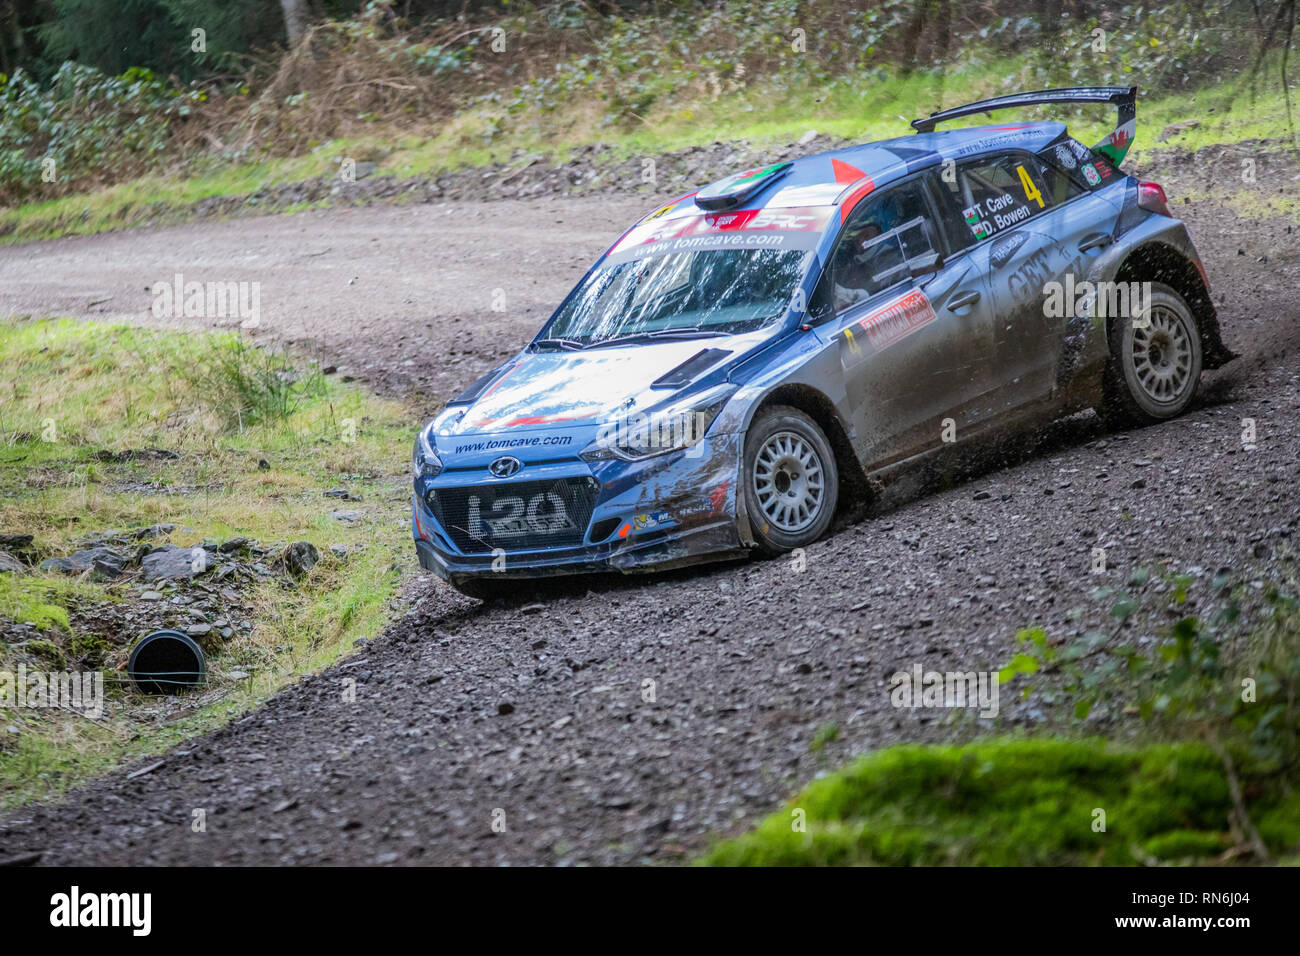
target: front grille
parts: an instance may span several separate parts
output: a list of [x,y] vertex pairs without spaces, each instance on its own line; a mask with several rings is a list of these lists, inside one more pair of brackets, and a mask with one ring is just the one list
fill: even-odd
[[484,553],[499,548],[506,552],[581,545],[594,505],[598,486],[593,478],[572,477],[546,481],[517,482],[431,490],[426,498],[431,511],[448,533],[459,550],[464,553]]

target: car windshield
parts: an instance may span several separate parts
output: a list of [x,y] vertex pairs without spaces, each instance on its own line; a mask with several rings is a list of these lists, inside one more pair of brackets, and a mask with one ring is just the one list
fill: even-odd
[[589,347],[630,338],[740,333],[756,330],[776,320],[785,312],[806,266],[807,252],[787,250],[742,250],[724,249],[660,254],[602,267],[587,277],[536,344],[565,343],[572,347]]

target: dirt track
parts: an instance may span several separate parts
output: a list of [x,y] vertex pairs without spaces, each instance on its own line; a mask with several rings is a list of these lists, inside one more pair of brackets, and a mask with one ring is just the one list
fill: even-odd
[[159,322],[151,313],[154,283],[173,284],[177,272],[188,281],[259,283],[260,324],[253,334],[307,346],[347,375],[366,380],[387,395],[447,397],[517,350],[596,257],[653,202],[647,199],[613,202],[595,198],[372,207],[125,232],[0,249],[0,315],[60,315],[235,328],[242,324],[238,316]]
[[[1013,653],[1015,629],[1035,624],[1064,639],[1108,625],[1110,605],[1089,596],[1099,583],[1122,584],[1136,565],[1162,565],[1199,574],[1195,611],[1208,611],[1210,577],[1224,567],[1248,587],[1293,547],[1300,511],[1300,253],[1284,222],[1240,222],[1224,205],[1179,205],[1205,258],[1228,344],[1244,357],[1207,378],[1199,404],[1182,419],[1158,427],[1105,436],[1091,415],[1056,424],[1027,456],[974,474],[947,490],[893,490],[887,507],[811,547],[802,575],[781,559],[647,578],[582,580],[496,606],[479,605],[428,579],[416,609],[347,661],[290,689],[224,730],[180,746],[156,770],[131,780],[122,771],[74,793],[62,804],[22,808],[0,821],[3,856],[42,850],[44,863],[614,863],[680,859],[767,812],[814,774],[864,750],[899,741],[966,737],[995,725],[890,707],[887,677],[917,662],[937,671],[995,669]],[[189,280],[262,281],[262,333],[297,341],[388,393],[444,397],[514,350],[587,265],[646,203],[584,199],[363,209],[165,229],[0,249],[1,313],[145,316],[153,283],[181,270]],[[1050,718],[1045,705],[1004,696],[1000,729]],[[1135,638],[1150,637],[1166,620],[1145,610],[1128,624]],[[839,739],[814,754],[808,743],[826,723],[839,726]],[[1106,547],[1110,571],[1089,574],[1091,548]],[[1241,419],[1256,419],[1257,446],[1243,451]],[[1122,716],[1097,713],[1096,728],[1122,734]],[[192,810],[208,809],[207,833],[191,833]],[[346,677],[357,679],[356,703],[341,699]],[[506,312],[491,311],[494,289],[504,289]],[[641,699],[645,680],[655,681],[655,703]],[[497,809],[505,812],[506,832],[491,829]]]

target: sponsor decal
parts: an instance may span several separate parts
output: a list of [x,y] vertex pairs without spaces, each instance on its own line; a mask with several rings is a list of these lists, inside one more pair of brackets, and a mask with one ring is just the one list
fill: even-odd
[[1023,139],[1018,131],[1028,128],[1023,126],[1009,127],[990,128],[997,130],[1004,130],[996,135],[988,136],[952,151],[952,156],[962,156],[974,153],[986,152],[1000,145],[1004,145]]
[[710,516],[715,516],[721,513],[726,501],[729,481],[725,481],[709,493],[709,497],[711,503]]
[[[963,216],[975,239],[981,240],[1026,220],[1033,214],[1028,202],[1021,203],[1008,192],[1000,195],[977,201],[971,206],[963,209]],[[1036,192],[1027,199],[1035,199]],[[1030,182],[1026,192],[1033,186]]]
[[646,222],[635,227],[611,250],[611,254],[617,254],[651,244],[664,244],[664,248],[652,251],[680,251],[711,246],[724,247],[781,247],[784,243],[780,235],[735,236],[734,233],[822,232],[834,211],[831,206],[809,206],[774,209],[748,209]]
[[788,211],[764,209],[750,220],[746,228],[754,230],[761,229],[808,231],[819,229],[824,225],[825,220],[823,216],[804,210],[793,209]]
[[660,218],[675,208],[678,203],[674,202],[663,206],[648,215],[644,218],[643,222],[648,222]]
[[788,241],[789,233],[774,231],[756,231],[746,230],[741,232],[683,237],[653,244],[650,248],[637,253],[645,255],[656,255],[707,250],[746,249],[779,249],[794,245]]
[[1027,256],[1021,265],[1008,275],[1007,283],[1008,293],[1016,305],[1021,305],[1043,290],[1044,284],[1053,273],[1049,248],[1040,248]]
[[854,186],[840,205],[840,219],[841,225],[845,222],[848,216],[858,203],[873,191],[875,187],[873,180],[865,176],[860,185]]
[[458,454],[488,451],[547,446],[566,446],[572,443],[573,437],[569,435],[544,435],[501,439],[494,439],[456,445],[453,453]]
[[651,529],[659,526],[673,523],[668,511],[658,511],[657,512],[635,515],[631,522],[632,528],[637,531]]
[[1078,161],[1073,150],[1065,144],[1058,144],[1055,148],[1054,152],[1057,160],[1065,170],[1073,170],[1076,166]]
[[857,168],[836,158],[832,158],[831,162],[834,178],[837,183],[847,184],[854,183],[863,178],[866,174]]
[[963,208],[963,216],[975,239],[980,240],[992,235],[993,231],[988,221],[982,218],[981,207],[980,203],[976,203],[975,206]]
[[706,519],[716,517],[723,514],[727,501],[728,496],[729,480],[722,483],[706,493],[705,500],[697,504],[691,504],[676,510],[674,514],[667,515],[670,520],[683,524],[694,524]]
[[927,296],[921,290],[912,290],[871,312],[857,323],[864,331],[868,340],[877,352],[888,347],[935,320],[936,314]]
[[1117,165],[1122,162],[1131,145],[1132,138],[1136,130],[1136,120],[1134,119],[1117,128],[1095,147],[1095,150]]
[[1068,143],[1070,148],[1073,152],[1080,162],[1087,162],[1091,157],[1091,152],[1087,147],[1075,140],[1069,140]]
[[1102,179],[1094,165],[1090,163],[1082,167],[1085,178],[1091,186],[1099,185]]
[[991,248],[989,257],[990,265],[995,268],[999,268],[1006,264],[1014,255],[1019,248],[1027,241],[1029,234],[1024,231],[1018,231],[1002,237],[995,241]]

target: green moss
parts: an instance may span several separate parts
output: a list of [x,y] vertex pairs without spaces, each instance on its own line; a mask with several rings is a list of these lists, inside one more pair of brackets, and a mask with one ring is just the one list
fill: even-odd
[[[263,543],[310,540],[321,553],[321,561],[291,589],[269,581],[245,593],[254,629],[218,646],[217,674],[225,664],[251,665],[252,679],[225,686],[216,702],[179,724],[163,725],[128,694],[112,697],[105,721],[28,720],[0,709],[0,724],[22,723],[20,743],[0,738],[0,807],[49,796],[116,761],[159,751],[179,737],[214,728],[305,673],[335,661],[359,638],[382,630],[404,569],[413,569],[406,519],[406,480],[414,415],[408,409],[321,374],[303,359],[253,348],[233,335],[164,332],[119,325],[63,320],[0,320],[0,381],[6,382],[0,424],[7,445],[0,466],[0,528],[32,533],[40,556],[69,554],[99,531],[171,523],[178,529],[161,541],[184,545],[241,536]],[[70,624],[69,607],[130,598],[135,587],[34,570],[0,575],[0,618],[37,624],[43,639],[0,644],[0,669],[14,670],[21,661],[50,670],[113,667],[139,634],[85,634]],[[346,527],[325,517],[334,506],[321,493],[343,484],[362,496],[367,519]],[[166,448],[178,457],[162,459],[100,453]],[[332,543],[348,548],[346,560],[330,553]]]
[[28,653],[38,660],[49,670],[61,671],[66,669],[67,663],[63,650],[55,643],[45,640],[26,641],[25,648]]
[[1229,848],[1230,842],[1227,833],[1218,833],[1194,831],[1172,831],[1158,836],[1146,841],[1144,848],[1146,852],[1157,859],[1166,860],[1178,860],[1203,858],[1215,856]]
[[[718,845],[700,861],[708,865],[1023,865],[1136,864],[1142,852],[1164,859],[1213,856],[1225,849],[1230,802],[1221,762],[1207,747],[1192,743],[1128,749],[1099,740],[1001,739],[963,746],[897,746],[863,757],[836,773],[816,781],[750,833]],[[1282,851],[1293,844],[1300,818],[1297,804],[1268,791],[1251,804],[1270,847]]]
[[810,751],[814,752],[818,752],[824,749],[828,744],[833,742],[838,739],[840,733],[838,725],[832,724],[827,724],[820,727],[815,734],[810,744]]
[[1273,806],[1257,813],[1254,821],[1261,837],[1267,845],[1285,847],[1292,853],[1300,853],[1300,790],[1290,794]]

